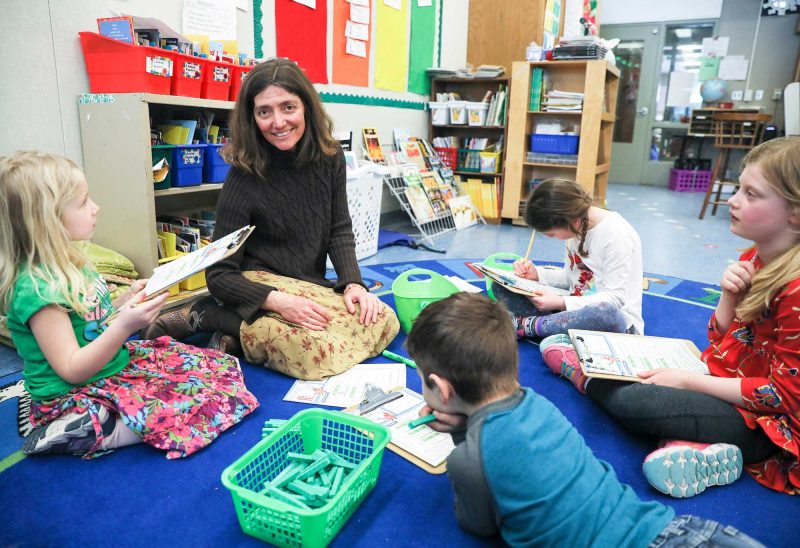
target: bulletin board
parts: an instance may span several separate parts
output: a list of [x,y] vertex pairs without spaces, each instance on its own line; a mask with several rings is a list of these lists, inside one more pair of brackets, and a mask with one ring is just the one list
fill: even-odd
[[262,58],[273,54],[295,60],[317,87],[324,102],[385,106],[424,110],[430,88],[426,69],[437,66],[441,56],[441,17],[443,0],[253,0],[255,57]]

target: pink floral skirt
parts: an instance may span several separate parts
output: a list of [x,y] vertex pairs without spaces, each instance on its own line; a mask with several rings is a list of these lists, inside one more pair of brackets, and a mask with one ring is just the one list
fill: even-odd
[[34,426],[45,424],[67,413],[90,413],[97,437],[97,443],[83,458],[92,458],[103,454],[100,445],[104,439],[98,415],[99,406],[103,406],[116,415],[147,444],[166,451],[168,459],[188,456],[209,444],[225,430],[238,422],[258,406],[258,402],[245,386],[238,360],[219,351],[199,348],[181,343],[165,336],[149,341],[133,341],[126,343],[130,357],[130,364],[116,374],[73,389],[66,394],[48,401],[31,403],[31,421]]

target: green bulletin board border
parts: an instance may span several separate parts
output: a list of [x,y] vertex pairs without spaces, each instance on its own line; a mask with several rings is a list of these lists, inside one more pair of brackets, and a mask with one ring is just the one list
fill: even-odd
[[[328,103],[349,104],[369,106],[381,106],[414,110],[424,110],[428,107],[426,101],[416,101],[386,98],[366,95],[358,95],[323,91],[319,93],[322,100]],[[263,22],[262,3],[258,0],[254,0],[253,4],[254,32],[254,54],[256,58],[263,58]],[[442,18],[443,0],[438,0],[439,30],[437,34],[436,54],[437,66],[441,64],[442,32]]]

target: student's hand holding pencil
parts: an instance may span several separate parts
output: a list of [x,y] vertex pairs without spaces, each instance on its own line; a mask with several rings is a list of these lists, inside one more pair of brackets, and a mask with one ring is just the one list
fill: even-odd
[[538,273],[535,266],[529,259],[523,258],[516,260],[513,264],[514,274],[522,278],[529,279],[529,280],[538,281]]

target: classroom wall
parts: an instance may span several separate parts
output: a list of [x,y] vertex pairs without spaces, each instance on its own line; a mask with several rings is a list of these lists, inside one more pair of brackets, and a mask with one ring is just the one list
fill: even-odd
[[[4,84],[0,88],[0,113],[6,129],[0,137],[0,155],[6,155],[18,150],[35,149],[64,155],[83,165],[78,114],[78,96],[90,90],[77,34],[82,30],[96,31],[96,19],[124,13],[147,17],[156,17],[180,32],[182,28],[182,0],[0,0],[0,51],[4,52],[1,63]],[[351,130],[358,136],[362,127],[376,127],[385,144],[391,143],[392,127],[408,128],[412,135],[428,136],[428,111],[343,104],[325,104],[337,130]],[[466,63],[468,0],[443,0],[442,66],[461,67]],[[240,51],[252,53],[254,49],[252,0],[241,0],[237,3],[246,6],[245,10],[237,9],[237,26]],[[392,197],[384,195],[382,209],[386,211],[400,207]],[[264,13],[272,11],[274,0],[263,0]],[[356,92],[372,91],[362,88],[350,88]],[[265,46],[265,56],[269,53],[269,42]]]
[[[647,22],[682,20],[705,19],[719,19],[722,8],[723,0],[671,0],[667,2],[648,0],[600,0],[599,5],[599,17],[601,25],[610,24],[627,24]],[[750,0],[751,4],[760,3]]]

